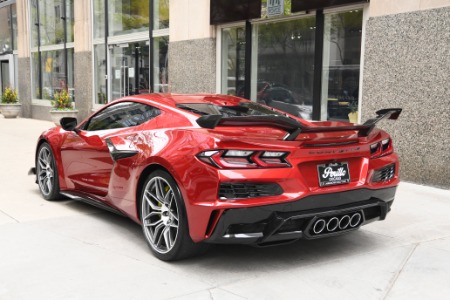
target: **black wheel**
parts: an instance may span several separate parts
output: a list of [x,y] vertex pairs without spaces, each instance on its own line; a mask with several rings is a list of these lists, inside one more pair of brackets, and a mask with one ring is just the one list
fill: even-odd
[[53,200],[61,198],[59,187],[58,173],[53,153],[49,144],[44,143],[39,147],[38,154],[36,160],[36,167],[37,179],[40,191],[43,197],[47,200]]
[[173,178],[165,171],[159,170],[151,173],[148,177],[144,185],[141,195],[141,207],[140,214],[144,235],[149,246],[156,257],[165,261],[172,261],[181,259],[196,255],[206,250],[205,245],[201,243],[194,243],[189,235],[188,224],[184,202],[178,187]]

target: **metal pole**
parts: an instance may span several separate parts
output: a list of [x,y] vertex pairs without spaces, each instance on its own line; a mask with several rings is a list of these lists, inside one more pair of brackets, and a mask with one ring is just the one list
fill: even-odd
[[105,84],[106,94],[106,102],[109,102],[110,96],[110,89],[108,85],[109,79],[109,69],[108,50],[109,52],[108,45],[108,36],[109,28],[108,7],[108,0],[104,0],[104,5],[105,25],[104,39],[105,47]]
[[324,17],[323,10],[318,10],[316,14],[316,20],[315,43],[315,55],[314,59],[313,92],[313,109],[312,120],[320,120],[321,116],[321,99],[322,79],[323,57],[323,44],[324,22]]
[[40,49],[40,42],[41,38],[40,33],[40,15],[39,4],[39,0],[36,0],[37,19],[37,23],[35,23],[35,26],[37,26],[37,36],[38,42],[37,40],[38,52],[38,57],[39,63],[38,61],[39,70],[38,75],[39,73],[39,90],[38,95],[39,99],[42,99],[42,90],[43,86],[42,77],[42,57]]
[[66,12],[67,14],[66,5],[66,0],[63,0],[63,16],[60,18],[63,20],[64,32],[64,42],[63,40],[64,46],[64,78],[65,86],[64,88],[68,90],[68,63],[67,44],[67,21]]
[[245,24],[245,35],[246,33],[245,40],[245,69],[244,98],[249,99],[250,99],[251,95],[251,72],[252,50],[252,25],[251,23],[248,19]]
[[149,21],[150,19],[149,26],[149,52],[148,50],[149,56],[149,82],[149,88],[150,92],[155,92],[154,85],[154,64],[153,53],[154,49],[153,32],[154,26],[153,22],[154,20],[153,16],[154,4],[154,0],[148,0],[150,1],[149,10]]

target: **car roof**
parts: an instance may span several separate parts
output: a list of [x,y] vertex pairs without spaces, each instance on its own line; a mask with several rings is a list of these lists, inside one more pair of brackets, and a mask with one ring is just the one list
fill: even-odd
[[154,101],[162,104],[174,107],[178,104],[192,103],[205,104],[229,105],[236,105],[241,102],[246,102],[250,100],[248,100],[233,96],[228,95],[212,94],[143,94],[139,95],[132,96],[132,98],[136,98],[144,100]]

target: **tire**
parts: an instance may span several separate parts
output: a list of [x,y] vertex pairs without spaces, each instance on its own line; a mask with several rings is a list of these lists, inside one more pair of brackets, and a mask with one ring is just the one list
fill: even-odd
[[49,144],[44,142],[38,149],[38,153],[36,159],[36,174],[40,192],[44,199],[48,200],[52,200],[61,199],[57,167],[56,164],[53,153]]
[[161,260],[166,261],[173,261],[197,255],[206,250],[206,245],[199,243],[194,243],[190,237],[188,227],[188,223],[184,201],[177,185],[173,178],[166,171],[158,170],[151,173],[146,180],[141,193],[141,203],[140,216],[144,235],[148,245],[155,256]]

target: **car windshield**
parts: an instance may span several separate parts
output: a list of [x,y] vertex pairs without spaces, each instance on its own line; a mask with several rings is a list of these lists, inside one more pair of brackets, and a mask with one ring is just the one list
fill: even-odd
[[276,115],[284,115],[280,113],[268,108],[252,102],[242,102],[238,105],[232,106],[223,106],[214,104],[198,103],[188,103],[178,104],[177,107],[200,115],[221,115],[225,117],[246,116],[253,116]]

